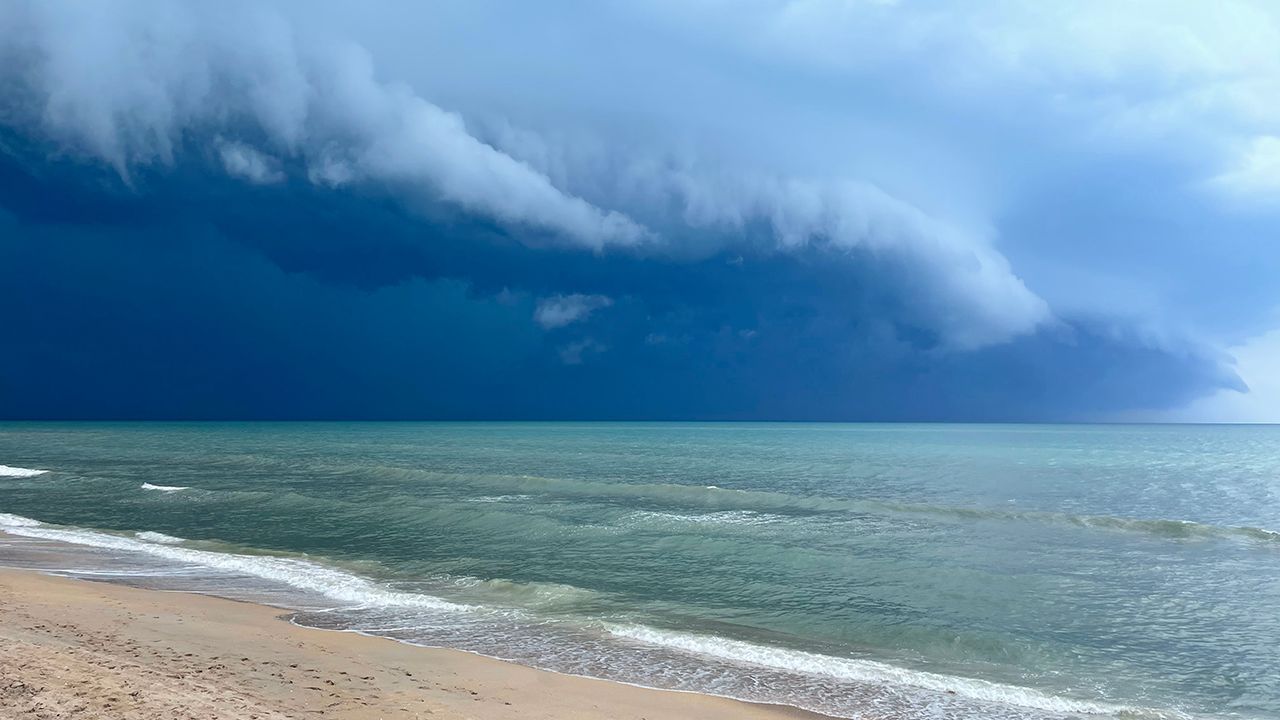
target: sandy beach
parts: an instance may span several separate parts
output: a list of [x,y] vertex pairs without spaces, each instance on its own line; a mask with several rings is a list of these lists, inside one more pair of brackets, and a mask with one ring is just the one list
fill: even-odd
[[308,629],[287,622],[279,609],[193,594],[161,592],[13,570],[0,570],[0,716],[6,719],[107,718],[118,720],[265,720],[319,716],[356,719],[433,718],[477,718],[638,719],[679,718],[754,720],[822,717],[789,708],[750,704],[721,698],[655,690],[547,672],[456,651],[425,648],[355,634]]

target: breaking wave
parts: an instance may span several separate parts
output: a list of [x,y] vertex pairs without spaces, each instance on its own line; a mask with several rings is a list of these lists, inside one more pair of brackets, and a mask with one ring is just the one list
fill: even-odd
[[140,487],[144,490],[158,491],[167,493],[181,491],[191,489],[187,486],[172,486],[152,484],[144,482]]
[[152,538],[125,537],[89,530],[50,526],[26,517],[4,514],[0,518],[0,529],[14,535],[58,541],[79,545],[146,554],[165,559],[254,577],[279,583],[353,606],[401,607],[456,611],[465,611],[469,607],[424,594],[397,591],[381,584],[339,569],[296,558],[216,552],[180,547]]
[[183,538],[152,531],[142,531],[134,534],[136,538],[143,541],[167,545],[178,545],[187,541]]
[[[906,503],[869,499],[793,495],[777,491],[728,488],[712,485],[689,485],[674,483],[607,483],[568,478],[529,476],[490,476],[438,473],[428,473],[434,481],[471,488],[489,486],[498,491],[474,501],[494,502],[545,495],[600,501],[631,501],[639,499],[656,506],[680,508],[675,515],[729,518],[735,512],[755,513],[759,516],[789,516],[856,514],[920,516],[959,520],[1032,522],[1139,533],[1173,539],[1218,538],[1280,543],[1280,531],[1260,527],[1217,525],[1188,520],[1076,514],[1060,512]],[[414,475],[412,469],[379,468],[383,473]]]
[[974,701],[1003,704],[1057,713],[1133,717],[1162,717],[1160,713],[1145,709],[1098,703],[1052,695],[1029,688],[916,670],[869,660],[840,657],[753,643],[716,636],[676,632],[639,625],[609,627],[613,635],[638,642],[733,662],[804,674],[825,676],[848,682],[895,686],[908,686],[945,695],[958,695]]
[[[1031,688],[912,669],[872,660],[837,656],[761,644],[714,635],[670,631],[639,623],[594,625],[603,636],[585,643],[550,647],[545,640],[534,640],[531,651],[516,654],[526,664],[641,683],[655,672],[653,684],[760,701],[784,702],[839,715],[845,706],[835,696],[821,703],[821,692],[845,692],[848,687],[881,688],[872,692],[890,707],[933,708],[938,717],[1063,718],[1083,715],[1135,718],[1176,718],[1179,714],[1064,697]],[[153,531],[138,531],[130,537],[93,530],[49,525],[27,517],[0,512],[0,530],[14,535],[152,556],[182,564],[263,579],[337,601],[339,605],[323,615],[340,624],[318,626],[377,634],[418,643],[421,638],[404,634],[418,627],[452,628],[462,633],[455,646],[511,659],[494,638],[516,643],[540,622],[535,615],[502,611],[502,606],[561,611],[596,605],[605,598],[597,591],[555,583],[527,583],[459,577],[449,581],[481,604],[461,604],[425,593],[403,591],[346,570],[300,558],[204,550],[182,546],[186,539]],[[679,522],[758,522],[760,518],[712,513],[712,518],[693,516],[666,518]],[[486,625],[488,640],[472,636],[477,618],[490,618],[493,622],[520,621],[514,625]],[[373,626],[341,626],[344,617],[377,621]],[[777,684],[759,688],[753,679],[766,670]],[[613,637],[610,648],[599,643]],[[479,640],[490,644],[467,648]]]
[[38,476],[48,473],[48,470],[24,468],[4,465],[0,465],[0,477],[22,478]]

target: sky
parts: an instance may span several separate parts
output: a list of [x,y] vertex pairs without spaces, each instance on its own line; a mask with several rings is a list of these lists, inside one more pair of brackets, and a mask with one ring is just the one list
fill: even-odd
[[13,0],[0,5],[0,418],[117,419],[656,419],[870,421],[1280,421],[1280,5],[1252,1],[777,0],[248,2]]

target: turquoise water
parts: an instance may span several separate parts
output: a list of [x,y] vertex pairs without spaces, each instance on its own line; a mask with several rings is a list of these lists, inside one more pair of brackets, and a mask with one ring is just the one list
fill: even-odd
[[846,717],[929,718],[1197,717],[1280,718],[1280,426],[1188,426],[268,423],[264,424],[0,424],[0,564],[31,566],[140,584],[262,599],[298,610],[297,622],[475,651],[555,670],[800,706]]

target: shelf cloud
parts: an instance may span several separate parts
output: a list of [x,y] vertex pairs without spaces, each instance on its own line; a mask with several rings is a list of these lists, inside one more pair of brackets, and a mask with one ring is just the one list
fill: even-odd
[[1280,252],[1271,241],[1280,218],[1274,196],[1280,62],[1270,61],[1280,22],[1266,3],[1080,5],[1069,10],[1036,3],[718,2],[389,3],[362,9],[344,3],[18,2],[0,8],[0,127],[0,313],[19,352],[0,354],[0,415],[108,416],[671,417],[814,419],[1094,419],[1158,417],[1249,391],[1231,350],[1275,330]]

